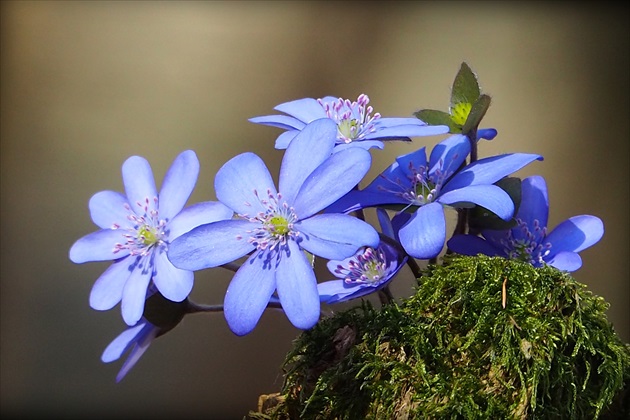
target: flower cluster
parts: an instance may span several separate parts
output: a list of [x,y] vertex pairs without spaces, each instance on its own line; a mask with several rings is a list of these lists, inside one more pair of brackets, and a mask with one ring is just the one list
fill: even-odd
[[[113,261],[95,282],[90,295],[90,306],[97,310],[110,310],[120,303],[122,317],[128,328],[109,344],[101,357],[104,362],[115,361],[129,350],[130,354],[117,377],[118,382],[129,372],[154,339],[174,328],[188,313],[222,311],[231,330],[240,337],[253,331],[267,307],[280,308],[296,329],[310,329],[320,320],[322,304],[330,305],[376,294],[385,305],[394,299],[387,286],[405,266],[419,278],[418,259],[434,264],[444,251],[470,255],[483,254],[523,260],[535,266],[549,265],[565,271],[576,271],[582,263],[578,253],[598,242],[604,233],[602,221],[593,215],[574,216],[547,233],[549,204],[545,180],[538,175],[521,180],[510,175],[543,157],[532,153],[511,153],[477,159],[478,140],[496,138],[495,128],[477,128],[489,105],[489,97],[480,93],[477,85],[462,87],[461,79],[454,87],[450,113],[427,110],[417,112],[415,117],[384,117],[373,109],[367,95],[361,93],[355,101],[336,97],[308,98],[282,103],[274,109],[284,114],[253,117],[249,121],[286,130],[275,140],[275,147],[284,151],[277,187],[267,166],[258,155],[245,151],[226,162],[214,176],[215,200],[185,206],[197,181],[200,166],[194,151],[184,151],[173,162],[158,193],[148,161],[138,156],[129,157],[121,167],[125,193],[101,191],[89,200],[90,216],[99,229],[75,241],[68,254],[72,262]],[[399,157],[378,176],[361,189],[372,163],[372,148],[382,149],[386,140],[401,140],[411,143],[414,137],[448,135],[434,145],[428,157],[425,145]],[[220,305],[201,305],[190,301],[195,271],[213,268],[230,269],[234,274]],[[318,281],[314,267],[322,259],[335,279]],[[453,237],[447,238],[447,212],[458,217]],[[374,209],[380,225],[379,232],[366,220],[365,210]],[[506,180],[517,180],[516,188],[506,188]],[[470,69],[463,65],[459,75]]]

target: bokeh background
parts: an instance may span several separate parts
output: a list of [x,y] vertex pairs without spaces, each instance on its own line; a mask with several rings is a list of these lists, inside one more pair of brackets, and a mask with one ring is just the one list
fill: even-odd
[[[239,419],[256,407],[258,395],[278,391],[282,382],[280,365],[297,332],[280,312],[266,312],[256,330],[245,338],[232,335],[221,314],[188,316],[175,330],[157,340],[125,379],[117,385],[114,378],[122,362],[100,363],[101,351],[124,327],[118,307],[102,313],[88,308],[89,290],[108,263],[72,264],[67,253],[74,240],[94,230],[86,205],[92,194],[103,189],[123,190],[119,167],[129,155],[140,154],[151,162],[158,185],[176,154],[194,148],[201,162],[201,175],[190,203],[214,199],[213,178],[221,164],[245,150],[259,154],[276,174],[283,153],[272,148],[279,129],[251,124],[247,118],[272,113],[273,106],[292,99],[330,95],[352,98],[367,92],[375,109],[385,116],[409,116],[420,108],[447,109],[451,83],[463,60],[478,73],[483,90],[494,98],[483,125],[498,128],[498,138],[480,144],[480,156],[516,151],[543,154],[546,161],[530,164],[517,175],[541,174],[547,178],[551,203],[550,227],[577,214],[593,214],[603,218],[607,232],[599,244],[581,253],[585,265],[573,276],[609,302],[609,318],[624,341],[630,341],[630,305],[628,204],[629,158],[629,15],[604,2],[192,2],[159,1],[113,2],[1,1],[1,415],[56,417],[199,417],[214,419]],[[198,271],[192,299],[206,303],[219,303],[231,277],[223,269]],[[384,151],[375,151],[369,181],[397,156],[427,144],[429,148],[443,138],[423,138],[411,144],[390,143]],[[406,272],[392,285],[397,296],[409,293],[412,277]]]

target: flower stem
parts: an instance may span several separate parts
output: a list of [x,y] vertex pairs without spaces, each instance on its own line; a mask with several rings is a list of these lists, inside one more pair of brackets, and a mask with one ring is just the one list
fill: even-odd
[[417,279],[421,277],[421,270],[417,262],[414,258],[410,257],[407,260],[407,264],[410,268],[415,278]]
[[393,302],[394,298],[389,288],[389,285],[386,285],[386,286],[379,290],[378,293],[379,299],[381,303],[383,306]]
[[[199,304],[192,301],[188,299],[188,304],[185,312],[188,314],[198,313],[205,312],[220,312],[224,311],[224,306],[221,304],[207,305],[209,304]],[[281,309],[282,307],[279,302],[269,302],[267,305],[267,309]]]

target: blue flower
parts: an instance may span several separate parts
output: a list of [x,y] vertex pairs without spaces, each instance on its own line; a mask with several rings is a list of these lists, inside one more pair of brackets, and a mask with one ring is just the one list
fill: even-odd
[[[400,157],[369,185],[365,189],[352,191],[325,211],[345,213],[368,207],[381,206],[397,206],[403,209],[392,223],[401,225],[397,233],[402,246],[410,256],[422,259],[434,258],[442,251],[446,238],[446,221],[443,207],[466,208],[478,205],[488,209],[504,220],[508,220],[513,216],[514,205],[508,194],[493,183],[537,159],[542,160],[541,155],[517,153],[489,157],[474,162],[459,170],[470,151],[470,143],[465,135],[458,134],[450,137],[435,146],[427,162],[425,147]],[[416,209],[411,213],[407,212]]]
[[338,303],[364,296],[368,294],[376,292],[386,286],[393,279],[408,260],[408,256],[395,239],[395,233],[386,211],[379,208],[377,214],[382,232],[378,247],[362,247],[351,257],[341,260],[330,260],[327,264],[329,271],[342,280],[330,280],[318,284],[318,291],[321,301],[328,304]]
[[449,129],[446,125],[430,126],[416,118],[384,118],[378,113],[374,113],[367,95],[361,94],[356,101],[328,96],[321,99],[305,98],[284,103],[273,108],[288,115],[273,115],[250,118],[250,122],[281,128],[287,130],[276,139],[275,149],[285,149],[301,130],[309,123],[317,119],[324,118],[330,119],[336,123],[337,129],[335,152],[355,146],[367,149],[374,147],[384,149],[382,141],[393,140],[410,141],[410,137],[437,135],[447,133]]
[[160,329],[142,317],[134,326],[129,327],[114,339],[106,348],[101,356],[101,360],[105,363],[109,363],[119,359],[126,352],[131,349],[128,357],[116,377],[116,382],[120,382],[138,361],[148,348],[154,339],[158,336]]
[[408,256],[390,240],[382,240],[377,247],[363,247],[351,257],[343,260],[330,260],[327,264],[328,270],[341,280],[330,280],[318,284],[318,291],[321,301],[328,304],[338,303],[357,298],[377,291],[383,288],[392,280],[407,261]]
[[130,351],[128,356],[116,378],[116,382],[120,382],[146,351],[154,339],[168,332],[181,322],[189,308],[189,302],[187,298],[180,302],[175,302],[165,299],[157,290],[154,284],[148,288],[144,313],[141,319],[134,325],[129,327],[114,339],[106,348],[100,359],[105,363],[109,363],[119,359],[125,352]]
[[581,267],[582,261],[578,253],[598,242],[604,234],[603,222],[597,217],[589,215],[574,216],[562,222],[549,232],[547,226],[549,207],[547,187],[544,178],[535,175],[522,180],[521,187],[521,202],[515,218],[516,226],[507,230],[482,230],[481,237],[474,235],[455,235],[448,242],[448,247],[454,252],[465,255],[475,255],[479,253],[491,256],[498,256],[526,261],[536,267],[540,267],[546,264],[568,272],[575,271]]
[[269,172],[261,158],[252,153],[243,153],[231,159],[216,173],[215,186],[217,198],[237,214],[237,219],[207,224],[194,229],[173,241],[168,252],[169,258],[178,267],[189,270],[196,270],[223,265],[249,254],[247,259],[236,272],[228,287],[224,301],[224,314],[231,330],[239,336],[253,331],[275,290],[285,313],[294,326],[301,329],[311,328],[319,319],[320,305],[316,280],[312,265],[304,251],[328,259],[338,259],[350,256],[361,246],[376,246],[379,240],[378,233],[367,223],[352,216],[340,214],[316,214],[356,186],[370,168],[371,158],[369,151],[353,148],[332,154],[336,138],[337,126],[329,119],[320,119],[305,127],[286,150],[280,169],[278,193]]
[[203,202],[183,209],[196,183],[199,171],[199,163],[195,153],[189,149],[178,155],[166,174],[159,196],[156,188],[150,165],[146,159],[136,156],[129,157],[122,166],[122,174],[126,195],[112,191],[101,191],[90,198],[89,205],[92,220],[100,229],[81,238],[72,245],[69,254],[70,260],[76,263],[95,261],[113,261],[112,265],[96,280],[90,295],[90,306],[97,310],[109,310],[120,302],[123,319],[129,325],[136,325],[142,315],[148,286],[153,282],[162,295],[170,300],[178,302],[184,300],[192,290],[194,277],[192,272],[174,267],[168,259],[166,252],[170,242],[185,232],[201,224],[231,218],[232,211],[219,202]]

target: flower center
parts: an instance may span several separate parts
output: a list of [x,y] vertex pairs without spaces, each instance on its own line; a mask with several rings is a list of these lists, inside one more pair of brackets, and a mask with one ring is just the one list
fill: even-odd
[[150,226],[144,225],[138,231],[138,239],[143,242],[145,246],[150,246],[154,244],[158,241],[159,233],[156,229]]
[[[144,256],[148,254],[157,246],[166,246],[166,235],[165,231],[166,221],[158,218],[158,198],[154,197],[152,201],[147,197],[144,202],[137,202],[136,205],[141,209],[140,212],[134,212],[129,204],[125,204],[124,208],[128,211],[127,219],[133,222],[133,227],[127,229],[123,235],[125,242],[115,244],[113,252],[117,253],[123,250],[130,250],[130,255],[137,256]],[[114,224],[111,229],[120,229],[120,224]],[[142,216],[138,216],[141,212]]]
[[409,202],[409,205],[421,206],[434,201],[437,197],[440,187],[441,189],[440,177],[437,177],[438,181],[434,182],[428,174],[428,167],[424,166],[420,167],[415,167],[410,161],[408,178],[405,183],[398,179],[390,179],[381,174],[383,178],[393,185],[391,189],[384,186],[379,186],[379,190],[396,195]]
[[290,231],[290,222],[286,218],[281,215],[274,215],[265,222],[268,230],[277,236],[283,236],[287,235]]
[[368,134],[375,132],[376,128],[374,122],[382,116],[378,113],[373,114],[373,108],[369,105],[369,98],[366,94],[361,94],[356,101],[352,102],[347,99],[340,98],[334,101],[328,102],[318,99],[318,101],[325,111],[327,116],[336,122],[338,127],[337,144],[344,144],[364,140]]
[[451,117],[452,121],[461,126],[464,125],[472,108],[472,104],[468,103],[457,103],[451,110]]
[[[266,198],[261,198],[257,191],[253,191],[259,200],[266,208],[265,212],[260,212],[254,216],[245,215],[241,214],[240,217],[244,218],[257,225],[254,229],[247,231],[249,235],[248,241],[260,250],[275,250],[284,246],[288,240],[297,236],[299,232],[294,230],[293,224],[299,219],[292,208],[282,200],[281,194],[273,195],[268,189]],[[237,239],[243,239],[239,235]]]
[[386,258],[384,252],[379,248],[375,249],[370,247],[366,247],[360,251],[344,265],[338,264],[334,271],[337,274],[344,277],[344,283],[351,285],[366,284],[374,286],[387,279],[388,269]]
[[544,242],[547,230],[546,228],[541,228],[539,221],[535,219],[532,231],[524,221],[520,219],[516,219],[518,226],[512,229],[520,229],[523,237],[515,238],[512,230],[508,230],[508,236],[500,241],[506,255],[511,259],[519,260],[533,265],[537,267],[544,265],[544,259],[549,255],[551,246],[550,242]]

